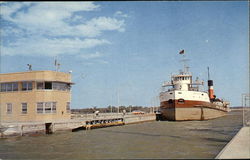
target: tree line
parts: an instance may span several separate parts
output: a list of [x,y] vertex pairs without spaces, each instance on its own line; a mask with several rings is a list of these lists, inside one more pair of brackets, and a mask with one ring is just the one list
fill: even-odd
[[[113,112],[117,113],[118,111],[118,107],[114,106],[110,106],[103,108],[99,108],[95,106],[95,107],[88,108],[76,109],[71,109],[71,113],[86,114],[94,113],[95,111],[99,111],[99,113],[109,113]],[[152,107],[135,106],[129,105],[131,106],[119,106],[119,112],[123,112],[124,109],[127,112],[132,112],[137,110],[142,111],[146,113],[150,113],[148,112],[152,111]]]

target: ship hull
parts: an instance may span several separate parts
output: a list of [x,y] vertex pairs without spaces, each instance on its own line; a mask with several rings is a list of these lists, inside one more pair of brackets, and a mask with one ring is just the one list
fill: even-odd
[[180,121],[191,120],[205,120],[212,119],[224,116],[227,114],[227,110],[224,108],[220,107],[208,102],[198,101],[185,101],[185,103],[183,104],[178,104],[178,101],[175,101],[171,103],[167,102],[161,102],[161,108],[160,106],[161,112],[161,116],[162,120]]

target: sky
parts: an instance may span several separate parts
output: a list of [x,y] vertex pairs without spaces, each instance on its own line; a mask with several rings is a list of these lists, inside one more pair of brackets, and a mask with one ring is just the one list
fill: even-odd
[[[169,81],[171,74],[176,74],[181,68],[179,50],[185,49],[185,55],[189,60],[189,66],[194,78],[198,76],[202,80],[207,81],[207,67],[210,67],[210,76],[214,81],[214,89],[217,97],[230,101],[232,107],[241,105],[241,94],[249,92],[249,46],[248,1],[218,1],[203,2],[195,1],[184,2],[180,1],[149,1],[145,2],[141,1],[134,2],[130,1],[106,2],[0,2],[1,53],[0,58],[0,73],[20,72],[28,70],[27,64],[32,64],[32,70],[55,70],[54,62],[55,57],[60,64],[60,71],[65,72],[72,71],[72,80],[75,84],[72,88],[72,108],[103,107],[110,105],[135,105],[146,106],[159,105],[158,95],[161,90],[161,86],[164,81]],[[208,86],[204,86],[205,91]]]

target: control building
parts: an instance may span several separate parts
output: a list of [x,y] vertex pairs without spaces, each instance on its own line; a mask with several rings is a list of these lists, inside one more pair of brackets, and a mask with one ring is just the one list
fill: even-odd
[[0,123],[18,123],[29,122],[50,123],[60,121],[65,121],[70,119],[71,85],[73,84],[71,81],[71,74],[67,73],[52,71],[27,71],[29,72],[8,73],[4,74],[0,74]]

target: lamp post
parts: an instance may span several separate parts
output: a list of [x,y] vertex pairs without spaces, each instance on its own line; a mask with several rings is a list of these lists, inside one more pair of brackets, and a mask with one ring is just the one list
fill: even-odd
[[[246,122],[246,119],[250,117],[245,115],[247,112],[249,115],[249,111],[247,110],[245,113],[245,109],[247,109],[250,107],[248,106],[247,105],[247,100],[250,100],[250,94],[245,94],[247,93],[243,94],[242,95],[242,120],[243,126],[245,126],[247,125],[245,124],[250,122]],[[248,121],[250,121],[249,118]]]
[[119,102],[120,104],[119,93],[117,89],[117,97],[118,109],[118,115],[119,113]]
[[2,117],[1,112],[2,108],[1,107],[1,103],[0,106],[0,129],[2,125],[1,126],[1,121]]
[[112,112],[112,105],[113,97],[111,93],[111,106],[110,104],[111,110],[111,114]]

